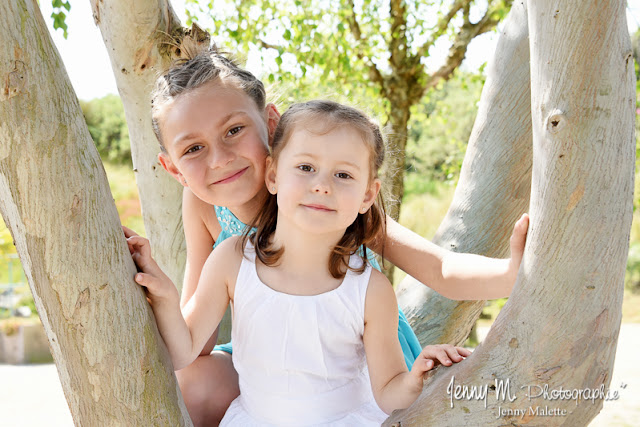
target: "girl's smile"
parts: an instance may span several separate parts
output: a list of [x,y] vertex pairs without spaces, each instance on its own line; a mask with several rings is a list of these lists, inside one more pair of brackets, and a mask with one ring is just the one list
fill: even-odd
[[250,167],[246,167],[238,171],[232,173],[224,178],[221,179],[213,183],[214,185],[221,184],[229,183],[234,181],[241,177],[249,168]]
[[267,154],[267,128],[264,111],[259,111],[253,100],[241,91],[217,82],[206,84],[176,99],[162,111],[160,123],[167,153],[160,153],[160,160],[168,171],[180,182],[187,187],[200,199],[210,204],[232,208],[235,215],[250,220],[266,195],[264,184],[265,161]]
[[323,205],[317,204],[303,204],[304,207],[314,210],[328,212],[337,212],[333,209],[331,209]]

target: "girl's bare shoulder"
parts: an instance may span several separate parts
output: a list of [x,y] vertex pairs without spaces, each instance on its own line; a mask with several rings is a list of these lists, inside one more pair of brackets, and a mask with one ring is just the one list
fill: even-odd
[[183,205],[182,209],[183,221],[184,224],[197,224],[202,227],[206,228],[214,241],[216,240],[221,230],[221,228],[216,216],[214,206],[207,203],[198,198],[187,186],[183,190]]

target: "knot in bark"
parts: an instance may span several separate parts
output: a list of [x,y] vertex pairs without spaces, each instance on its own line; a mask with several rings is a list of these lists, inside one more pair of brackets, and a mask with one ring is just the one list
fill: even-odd
[[5,81],[4,90],[3,92],[5,99],[8,99],[19,94],[25,86],[26,82],[25,70],[26,68],[24,62],[17,60],[15,62],[14,70],[7,74]]
[[561,111],[556,109],[551,112],[546,121],[546,128],[550,134],[556,134],[562,130],[566,126],[567,118],[565,114]]

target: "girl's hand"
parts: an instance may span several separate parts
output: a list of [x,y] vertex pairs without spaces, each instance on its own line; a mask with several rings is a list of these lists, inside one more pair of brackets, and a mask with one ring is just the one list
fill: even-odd
[[168,277],[160,268],[152,257],[150,243],[147,239],[137,235],[130,229],[123,227],[127,241],[128,246],[134,262],[140,272],[135,275],[134,280],[140,285],[147,289],[149,302],[153,304],[155,301],[177,299],[178,295],[177,289]]
[[463,360],[471,354],[471,351],[464,348],[447,344],[441,344],[439,345],[429,345],[424,348],[412,366],[411,373],[414,378],[419,384],[421,389],[424,374],[439,364],[446,366],[450,366]]
[[509,260],[509,269],[508,273],[514,283],[522,260],[525,247],[529,222],[529,215],[525,212],[515,224],[510,240],[510,246],[511,256]]

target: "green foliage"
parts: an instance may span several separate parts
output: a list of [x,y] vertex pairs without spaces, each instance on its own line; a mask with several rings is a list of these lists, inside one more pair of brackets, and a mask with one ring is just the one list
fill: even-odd
[[[250,52],[259,53],[264,67],[263,79],[270,83],[290,83],[299,88],[298,94],[304,99],[318,96],[318,87],[328,88],[351,103],[367,105],[370,112],[385,123],[392,106],[384,98],[380,82],[373,78],[372,69],[373,64],[386,79],[392,73],[389,64],[391,50],[398,46],[401,66],[413,70],[409,74],[395,77],[406,82],[415,80],[425,84],[427,77],[422,59],[429,56],[429,49],[421,49],[428,43],[432,46],[440,37],[451,38],[460,31],[462,20],[455,18],[442,28],[436,26],[437,21],[445,16],[451,7],[450,3],[431,1],[409,1],[402,4],[405,9],[401,18],[404,24],[394,28],[389,2],[381,0],[367,0],[355,3],[344,0],[329,0],[318,2],[259,0],[229,0],[215,3],[215,11],[212,1],[187,0],[187,13],[190,22],[202,17],[197,24],[216,35],[216,41],[227,49],[242,56]],[[491,10],[501,16],[508,11],[510,2],[491,1]],[[482,8],[469,0],[471,9]]]
[[68,27],[66,23],[66,13],[70,11],[71,6],[68,0],[52,0],[53,11],[51,17],[53,20],[53,25],[54,29],[59,29],[63,30],[64,38],[66,39],[68,35]]
[[[481,75],[460,72],[456,72],[453,78],[442,84],[428,95],[425,100],[414,108],[409,128],[409,134],[406,151],[407,165],[405,185],[409,185],[413,182],[448,181],[456,182],[476,116],[484,79]],[[410,187],[406,189],[406,194],[412,194],[415,190]]]
[[625,287],[629,290],[635,293],[640,293],[640,242],[635,241],[631,243],[628,256],[625,277]]
[[15,253],[15,247],[13,244],[13,239],[8,228],[4,226],[4,221],[0,225],[0,256],[6,255],[8,254]]
[[131,162],[131,153],[129,136],[122,102],[117,95],[111,94],[101,98],[88,101],[79,101],[91,135],[101,156],[106,159],[112,162],[127,163]]

